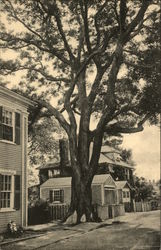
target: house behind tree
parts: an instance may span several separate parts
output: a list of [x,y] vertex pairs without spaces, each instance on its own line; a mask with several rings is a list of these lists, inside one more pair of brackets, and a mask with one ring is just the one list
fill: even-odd
[[[121,153],[119,150],[112,147],[105,145],[107,146],[102,146],[101,151],[99,162],[99,166],[98,169],[97,174],[111,174],[111,175],[115,181],[127,181],[132,187],[134,184],[134,180],[133,175],[134,167],[122,160],[120,155]],[[60,140],[59,155],[60,153],[60,162],[50,161],[48,162],[44,165],[39,167],[39,175],[40,185],[50,178],[65,177],[70,177],[72,174],[72,170],[70,164],[70,158],[68,146],[68,142],[64,140]]]
[[[102,189],[101,197],[103,197],[104,202],[100,204],[97,201],[97,205],[102,206],[101,209],[103,211],[105,206],[115,206],[120,204],[124,205],[126,211],[130,211],[132,207],[133,193],[133,175],[134,167],[130,165],[123,161],[120,155],[120,151],[112,147],[106,146],[102,146],[99,162],[98,171],[96,176],[105,176],[109,175],[116,184],[112,189]],[[49,161],[46,165],[39,167],[40,187],[40,197],[45,200],[47,200],[51,203],[64,203],[69,204],[71,187],[69,184],[69,177],[71,180],[72,173],[72,169],[70,165],[70,157],[68,147],[68,142],[60,139],[60,147],[59,151],[60,157],[60,162]],[[92,201],[94,202],[99,193],[95,186],[92,185]],[[124,183],[121,190],[117,188],[117,183]],[[66,181],[68,181],[68,185],[63,189]],[[51,197],[58,197],[59,200],[53,200],[56,199]],[[57,186],[57,181],[58,181],[61,188]],[[122,214],[122,208],[119,208],[120,213]],[[108,217],[110,212],[108,207],[108,212]],[[55,195],[53,196],[53,191]],[[124,197],[126,193],[126,198]]]

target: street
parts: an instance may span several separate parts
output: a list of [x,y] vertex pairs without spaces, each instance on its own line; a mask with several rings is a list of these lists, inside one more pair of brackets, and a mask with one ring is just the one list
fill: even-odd
[[40,237],[36,239],[18,242],[18,243],[2,247],[3,250],[15,249],[18,250],[36,249],[43,250],[103,250],[115,250],[119,249],[128,250],[142,250],[140,249],[156,250],[160,248],[160,210],[155,211],[140,213],[130,213],[118,218],[115,218],[112,224],[104,223],[99,229],[98,227],[94,229],[86,230],[86,223],[83,223],[80,225],[75,226],[68,230],[56,230],[49,234]]

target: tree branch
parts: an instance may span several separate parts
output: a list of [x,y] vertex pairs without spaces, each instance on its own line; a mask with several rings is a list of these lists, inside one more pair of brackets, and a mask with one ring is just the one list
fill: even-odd
[[31,67],[27,66],[20,65],[16,66],[16,64],[14,64],[14,68],[11,68],[11,67],[9,64],[10,68],[6,68],[4,64],[2,64],[1,68],[0,66],[0,71],[2,68],[2,70],[6,72],[7,73],[2,72],[3,75],[13,74],[11,73],[15,72],[25,70],[33,71],[39,73],[47,80],[53,82],[59,82],[61,81],[66,83],[70,83],[70,79],[68,79],[64,77],[54,77],[51,75],[50,75],[41,69]]
[[63,28],[62,23],[60,18],[60,14],[61,15],[58,7],[56,3],[56,0],[53,7],[55,8],[54,15],[57,25],[59,32],[63,40],[64,44],[65,47],[68,53],[71,60],[74,61],[75,61],[75,58],[67,41]]
[[[88,0],[83,1],[81,0],[78,2],[80,3],[80,7],[82,16],[84,23],[85,38],[88,51],[89,54],[91,54],[92,50],[89,36],[89,32],[88,19]],[[84,5],[83,7],[83,3],[84,1]]]
[[150,0],[142,0],[142,5],[138,12],[136,16],[132,21],[128,27],[127,27],[125,32],[124,33],[122,37],[122,41],[125,43],[129,40],[131,32],[134,30],[143,18],[146,11],[150,3]]
[[68,112],[70,123],[71,127],[72,125],[76,133],[77,124],[76,123],[75,117],[73,113],[73,109],[72,111],[70,100],[71,96],[73,93],[75,86],[75,81],[74,81],[69,88],[65,95],[65,97],[64,106],[67,112]]
[[[1,36],[0,39],[5,42],[9,42],[10,43],[5,46],[3,44],[3,48],[6,48],[15,49],[15,43],[16,43],[20,42],[21,44],[24,43],[26,47],[27,46],[33,45],[34,46],[41,51],[49,53],[56,57],[61,61],[68,65],[70,65],[70,62],[64,57],[63,56],[59,50],[48,45],[48,48],[42,47],[40,44],[43,42],[39,40],[35,41],[31,40],[31,38],[29,39],[25,38],[21,38],[15,37],[9,34],[4,34],[8,36],[6,38]],[[1,35],[3,35],[2,32]]]
[[42,101],[38,101],[38,102],[41,107],[45,107],[51,114],[52,115],[57,119],[68,135],[70,135],[70,126],[66,120],[65,119],[63,115],[56,109],[50,104],[45,101],[46,100],[40,100]]
[[120,32],[121,35],[124,33],[125,29],[126,16],[127,12],[127,8],[126,3],[128,1],[124,0],[120,0],[120,16],[119,20]]
[[143,131],[144,128],[143,125],[150,117],[151,116],[150,114],[146,114],[143,119],[139,122],[138,121],[137,127],[131,127],[133,128],[126,127],[122,127],[118,126],[118,124],[117,123],[110,125],[109,124],[106,128],[105,126],[104,132],[106,132],[110,135],[115,135],[121,133],[135,133]]
[[9,3],[12,9],[13,13],[13,15],[10,13],[11,16],[15,19],[22,24],[23,24],[24,27],[29,31],[36,36],[40,38],[40,40],[44,41],[43,40],[43,39],[40,35],[40,34],[35,31],[29,27],[29,26],[25,24],[25,22],[20,19],[16,13],[16,12],[12,4],[9,0],[4,0],[7,1]]
[[98,18],[100,14],[106,5],[107,4],[107,0],[104,2],[104,3],[99,9],[95,15],[94,19],[95,23],[95,26],[97,34],[97,39],[96,48],[99,46],[100,42],[100,40],[101,36],[99,27],[98,22]]

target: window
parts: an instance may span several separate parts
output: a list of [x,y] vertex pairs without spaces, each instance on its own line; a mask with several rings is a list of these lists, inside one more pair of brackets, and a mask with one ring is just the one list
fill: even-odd
[[128,190],[127,193],[127,198],[131,197],[130,196]]
[[9,175],[2,175],[2,183],[1,198],[1,205],[0,207],[3,208],[10,208],[11,206],[11,200],[12,188],[11,184],[12,184],[11,180],[11,176]]
[[125,167],[125,177],[127,181],[129,178],[129,169],[126,169]]
[[3,140],[13,142],[19,145],[20,143],[20,114],[16,112],[14,112],[10,109],[5,107],[0,106],[0,139]]
[[53,178],[53,177],[61,175],[60,174],[60,169],[55,169],[53,170],[48,170],[48,174],[49,178]]
[[126,198],[126,193],[127,192],[123,191],[123,198]]
[[10,111],[4,108],[3,107],[2,114],[2,127],[3,125],[2,135],[4,140],[13,141],[13,113]]
[[1,174],[0,172],[0,212],[9,209],[15,209],[19,210],[20,206],[20,177],[19,175],[7,174]]
[[54,193],[53,201],[61,201],[60,192],[60,190],[55,190]]
[[50,190],[50,202],[64,202],[64,190],[60,189],[56,189],[54,190]]

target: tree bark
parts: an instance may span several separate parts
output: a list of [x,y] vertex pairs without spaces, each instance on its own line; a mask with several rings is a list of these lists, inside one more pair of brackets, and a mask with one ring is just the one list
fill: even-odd
[[71,204],[74,210],[77,214],[77,223],[79,223],[81,222],[81,218],[84,214],[86,217],[86,221],[91,221],[92,217],[92,195],[91,182],[87,182],[87,178],[81,178],[81,175],[77,177],[79,178],[72,178],[72,186],[71,191],[72,193]]

